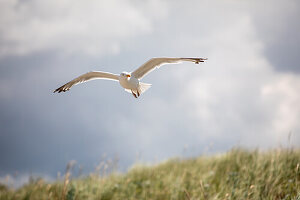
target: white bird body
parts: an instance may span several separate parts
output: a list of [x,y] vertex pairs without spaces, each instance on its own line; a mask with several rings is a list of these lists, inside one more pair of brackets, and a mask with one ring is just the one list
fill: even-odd
[[139,84],[139,80],[134,77],[132,77],[120,76],[119,81],[120,84],[124,89],[135,90],[138,88]]
[[126,72],[123,72],[119,75],[114,74],[106,72],[97,71],[89,72],[78,77],[69,82],[62,86],[56,89],[53,93],[58,92],[58,93],[67,91],[74,85],[91,80],[98,79],[107,79],[117,81],[119,81],[120,85],[128,92],[132,93],[135,98],[139,96],[152,86],[149,84],[140,82],[140,79],[144,77],[148,73],[164,64],[177,63],[183,61],[189,61],[194,62],[198,64],[208,59],[205,58],[153,58],[134,71],[130,73]]

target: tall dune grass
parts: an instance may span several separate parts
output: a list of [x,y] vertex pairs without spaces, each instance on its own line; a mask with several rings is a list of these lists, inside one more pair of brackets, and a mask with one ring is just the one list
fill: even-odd
[[97,199],[101,200],[118,199],[123,200],[128,199],[132,200],[137,199],[178,200],[215,199],[287,199],[300,200],[300,151],[291,149],[287,150],[273,150],[268,152],[250,151],[239,149],[235,149],[225,154],[210,156],[203,156],[193,159],[173,159],[155,166],[135,166],[125,174],[113,173],[107,176],[99,176],[95,174],[83,178],[73,179],[70,180],[70,174],[66,173],[65,181],[59,181],[50,184],[40,180],[28,184],[17,190],[11,190],[4,187],[0,187],[0,199],[28,199],[32,200],[49,199],[63,199],[67,200],[78,199]]

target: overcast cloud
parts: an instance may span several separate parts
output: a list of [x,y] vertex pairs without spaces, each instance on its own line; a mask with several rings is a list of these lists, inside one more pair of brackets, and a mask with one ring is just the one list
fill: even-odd
[[[300,50],[299,2],[295,0],[281,1],[191,1],[187,4],[183,1],[166,1],[150,0],[141,2],[137,1],[73,1],[1,0],[0,6],[0,176],[4,177],[17,171],[23,182],[30,173],[41,174],[49,179],[55,177],[58,171],[63,171],[68,161],[75,160],[88,172],[101,162],[105,153],[107,158],[119,157],[120,169],[126,169],[139,159],[145,162],[159,161],[176,156],[196,156],[204,153],[223,152],[235,146],[265,149],[286,146],[300,147],[300,71],[297,58]],[[138,99],[123,91],[116,82],[102,81],[95,81],[74,87],[69,92],[62,94],[52,94],[53,89],[81,74],[93,70],[109,71],[116,73],[133,70],[148,59],[162,56],[177,57],[209,57],[208,62],[198,65],[187,63],[162,67],[145,77],[144,82],[152,83],[153,87]]]

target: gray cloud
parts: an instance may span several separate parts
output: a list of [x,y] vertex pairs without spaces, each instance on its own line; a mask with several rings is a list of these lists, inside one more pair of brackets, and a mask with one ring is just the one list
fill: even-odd
[[256,31],[259,38],[264,41],[265,46],[264,51],[266,56],[268,60],[272,65],[275,69],[284,72],[293,72],[300,73],[300,68],[298,64],[298,57],[300,38],[299,34],[300,29],[300,25],[298,21],[300,5],[299,1],[292,0],[284,1],[277,0],[275,1],[268,1],[251,3],[249,7],[249,11],[254,21],[256,27]]

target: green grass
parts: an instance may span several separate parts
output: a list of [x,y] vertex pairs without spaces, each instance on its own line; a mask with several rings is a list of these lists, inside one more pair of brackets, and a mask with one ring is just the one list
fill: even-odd
[[235,149],[225,154],[210,156],[203,156],[193,159],[184,160],[180,159],[173,159],[155,166],[135,166],[125,174],[118,174],[116,173],[103,177],[94,174],[84,178],[69,180],[68,175],[64,181],[58,181],[54,183],[46,183],[41,179],[26,185],[19,189],[14,191],[0,186],[0,199],[28,199],[32,200],[49,199],[64,199],[68,200],[77,199],[97,199],[101,200],[118,199],[122,200],[129,199],[155,199],[160,200],[211,199],[289,199],[300,200],[300,150],[275,150],[267,152],[251,151],[251,152],[239,149]]

